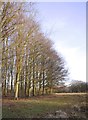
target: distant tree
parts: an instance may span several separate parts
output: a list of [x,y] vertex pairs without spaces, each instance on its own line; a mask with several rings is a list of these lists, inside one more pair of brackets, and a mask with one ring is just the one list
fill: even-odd
[[76,81],[74,82],[70,85],[69,90],[71,92],[87,92],[88,90],[88,83],[80,81]]

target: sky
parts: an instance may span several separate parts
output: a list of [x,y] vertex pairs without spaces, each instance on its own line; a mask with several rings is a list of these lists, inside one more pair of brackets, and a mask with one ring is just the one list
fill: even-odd
[[41,24],[41,27],[44,33],[45,32],[49,36],[54,43],[54,48],[59,52],[60,52],[65,60],[65,62],[68,68],[70,73],[69,78],[71,80],[77,80],[86,81],[86,3],[84,2],[41,2],[37,3],[37,8],[39,12],[39,20]]

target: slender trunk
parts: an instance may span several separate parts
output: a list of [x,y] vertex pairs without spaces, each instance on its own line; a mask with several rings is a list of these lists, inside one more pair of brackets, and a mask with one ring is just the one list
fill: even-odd
[[40,71],[39,80],[39,95],[41,95],[41,73]]
[[7,97],[9,94],[9,84],[10,76],[8,72],[8,76],[7,87]]
[[[30,70],[29,68],[30,74],[28,77],[28,91],[27,89],[28,98],[30,96],[30,92],[31,84],[31,64],[30,66]],[[29,64],[28,65],[29,67]]]
[[18,73],[16,84],[15,97],[16,101],[18,98],[19,86],[19,80],[20,74]]
[[33,59],[33,97],[35,94],[35,69],[34,66],[35,68],[34,58]]
[[[11,96],[13,93],[13,74],[11,69]],[[12,67],[12,69],[13,69],[13,68]]]
[[41,93],[41,81],[39,81],[39,96]]
[[21,98],[23,95],[23,84],[22,77],[21,75],[21,81],[20,90]]
[[44,96],[45,90],[45,84],[44,86],[45,82],[44,71],[43,69],[43,89],[42,93]]
[[27,92],[27,79],[25,79],[25,97],[27,97],[26,90]]
[[34,88],[35,90],[34,80],[33,78],[33,94],[32,94],[34,97],[35,93],[34,95],[35,91]]
[[16,84],[16,88],[15,97],[16,101],[18,98],[18,90],[19,86],[18,85],[18,81]]

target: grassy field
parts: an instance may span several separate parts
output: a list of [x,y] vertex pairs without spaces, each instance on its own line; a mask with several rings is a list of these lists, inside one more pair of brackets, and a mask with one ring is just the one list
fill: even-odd
[[63,94],[63,93],[61,94],[55,94],[43,96],[30,98],[28,99],[21,99],[17,100],[3,99],[2,102],[2,117],[5,118],[31,118],[36,117],[34,118],[45,117],[50,117],[50,115],[53,115],[53,117],[57,117],[54,115],[56,115],[56,111],[60,111],[59,110],[66,112],[69,117],[78,117],[83,118],[81,117],[85,118],[86,116],[86,109],[85,111],[86,103],[86,95],[84,94],[73,94],[75,93],[71,94],[65,94],[67,93]]

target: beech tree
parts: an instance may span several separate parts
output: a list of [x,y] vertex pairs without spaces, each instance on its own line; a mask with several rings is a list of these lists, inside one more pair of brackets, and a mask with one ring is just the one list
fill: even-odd
[[0,41],[3,45],[1,50],[0,51],[2,53],[1,66],[2,84],[3,96],[11,96],[17,99],[20,97],[28,97],[38,95],[51,94],[53,91],[54,86],[58,86],[61,81],[65,80],[66,77],[68,73],[68,71],[65,67],[65,63],[61,55],[54,50],[52,41],[42,32],[41,33],[40,25],[36,18],[35,17],[36,12],[34,8],[32,3],[17,3],[11,2],[13,3],[7,2],[2,2],[4,3],[0,3],[1,8],[0,13]]

